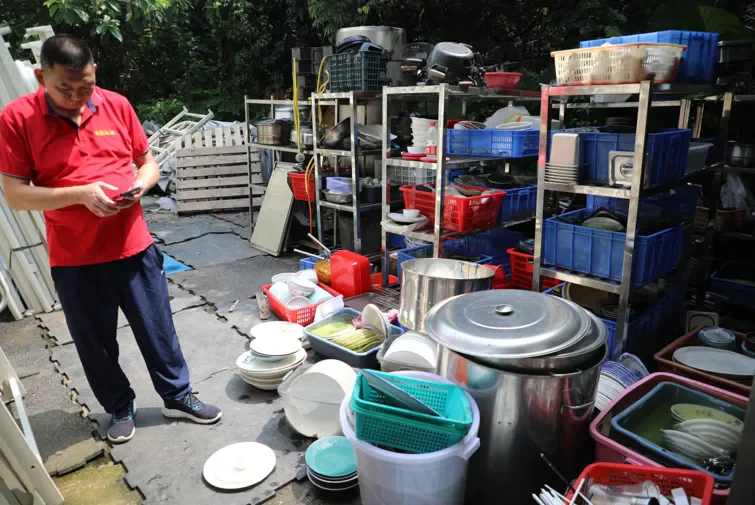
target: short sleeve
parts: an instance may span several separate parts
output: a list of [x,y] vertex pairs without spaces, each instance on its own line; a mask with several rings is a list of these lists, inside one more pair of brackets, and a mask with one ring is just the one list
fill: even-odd
[[135,111],[129,102],[125,100],[126,112],[126,123],[132,143],[132,157],[135,158],[144,154],[149,150],[149,145],[147,137],[137,116]]
[[21,119],[16,115],[6,109],[3,113],[0,113],[0,173],[10,176],[29,179],[33,179],[33,174],[31,157],[27,147],[25,129]]

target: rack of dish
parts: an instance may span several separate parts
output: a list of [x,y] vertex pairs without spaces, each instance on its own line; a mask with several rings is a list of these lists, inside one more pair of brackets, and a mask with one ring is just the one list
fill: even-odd
[[[689,257],[695,214],[696,195],[683,185],[699,174],[718,169],[720,164],[707,165],[689,173],[686,166],[694,154],[690,148],[693,131],[686,129],[693,103],[714,95],[724,99],[719,139],[716,148],[720,160],[726,151],[728,123],[733,93],[710,86],[683,84],[656,84],[647,80],[639,83],[589,86],[542,86],[541,118],[533,282],[533,289],[539,289],[542,279],[556,279],[618,295],[614,356],[618,356],[626,346],[630,320],[629,303],[634,289],[676,270],[678,288],[686,287],[686,262]],[[614,102],[615,107],[637,107],[636,129],[627,124],[611,124],[611,132],[589,129],[553,132],[549,118],[553,99],[562,121],[570,98],[583,96],[600,97],[599,105]],[[545,214],[546,192],[587,195],[588,208],[548,218]],[[648,125],[649,110],[655,105],[669,106],[667,98],[680,109],[677,128],[650,132]],[[699,134],[701,111],[699,107],[694,134]],[[636,101],[624,101],[628,96],[637,96]],[[715,208],[707,218],[715,219]],[[660,229],[651,223],[665,223]]]

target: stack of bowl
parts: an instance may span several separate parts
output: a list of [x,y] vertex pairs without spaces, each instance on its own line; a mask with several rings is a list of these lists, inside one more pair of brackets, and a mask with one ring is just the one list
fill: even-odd
[[644,377],[641,374],[619,362],[609,361],[602,365],[595,402],[595,408],[601,411],[610,404],[613,399],[624,392],[628,388]]
[[275,390],[281,383],[283,379],[290,371],[295,369],[303,363],[307,355],[300,340],[294,336],[288,335],[266,335],[251,341],[250,350],[238,357],[236,364],[239,369],[241,378],[246,382],[260,389],[267,390]]
[[428,140],[428,129],[429,129],[431,120],[426,118],[412,117],[411,119],[412,123],[411,127],[413,140],[412,145],[415,147],[425,148]]
[[699,341],[707,346],[719,349],[723,349],[731,351],[736,351],[736,337],[732,332],[726,329],[718,327],[707,327],[699,331],[698,336]]
[[342,436],[332,436],[320,439],[310,445],[305,454],[305,459],[307,466],[307,475],[311,483],[321,489],[328,491],[345,491],[358,486],[357,465],[356,455],[352,446],[348,439]]

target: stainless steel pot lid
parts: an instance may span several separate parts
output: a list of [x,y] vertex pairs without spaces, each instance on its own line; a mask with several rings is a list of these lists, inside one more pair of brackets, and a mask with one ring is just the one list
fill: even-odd
[[539,293],[519,290],[493,290],[466,294],[445,300],[436,306],[427,314],[424,323],[427,334],[442,345],[459,353],[486,358],[523,358],[554,354],[579,342],[591,330],[591,321],[585,310],[571,305],[559,298]]

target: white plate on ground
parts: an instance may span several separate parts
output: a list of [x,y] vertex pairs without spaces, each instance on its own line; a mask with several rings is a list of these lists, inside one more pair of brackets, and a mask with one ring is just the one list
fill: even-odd
[[243,442],[227,446],[217,451],[208,458],[203,468],[203,476],[210,485],[220,489],[242,489],[256,484],[262,481],[273,471],[276,461],[276,457],[273,451],[267,446],[254,442]]
[[395,212],[397,213],[389,213],[388,216],[390,219],[396,222],[401,223],[411,224],[416,223],[422,221],[426,219],[426,217],[421,215],[416,217],[408,217],[401,213]]
[[251,342],[250,347],[251,351],[268,357],[283,356],[287,356],[295,353],[302,348],[301,340],[297,337],[290,335],[277,335],[269,334],[260,337]]
[[294,367],[299,363],[306,359],[307,353],[303,348],[292,355],[284,357],[282,360],[274,362],[268,362],[257,359],[249,350],[242,354],[237,358],[236,365],[239,369],[250,373],[254,375],[261,375],[273,376],[277,373],[282,373]]
[[253,339],[257,339],[266,335],[288,336],[292,336],[301,340],[305,339],[304,327],[298,324],[284,321],[271,321],[258,324],[251,328],[250,334]]
[[673,355],[673,360],[687,366],[713,374],[744,377],[751,377],[755,375],[755,359],[733,352],[720,349],[705,347],[683,347],[675,351]]

